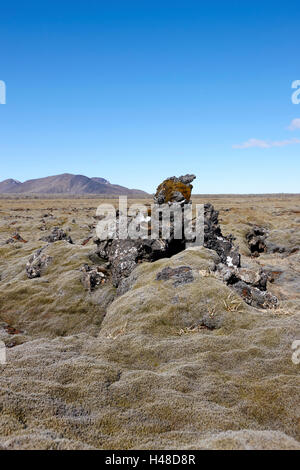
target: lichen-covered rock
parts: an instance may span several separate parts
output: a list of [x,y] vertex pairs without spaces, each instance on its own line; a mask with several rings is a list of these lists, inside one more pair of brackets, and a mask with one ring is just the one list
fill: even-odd
[[52,258],[44,253],[43,254],[43,249],[40,249],[30,257],[26,265],[26,273],[29,279],[40,277],[44,269],[48,267],[52,260]]
[[90,292],[100,285],[105,283],[107,279],[108,273],[106,269],[100,266],[92,267],[91,267],[87,264],[86,264],[80,268],[81,274],[81,281],[84,287]]
[[117,239],[113,240],[103,241],[96,239],[95,242],[97,245],[97,252],[100,257],[109,261],[110,270],[113,284],[119,287],[120,282],[129,275],[139,262],[154,261],[168,255],[168,251],[173,244],[165,240],[157,239],[159,240],[130,240],[132,239],[121,240]]
[[193,282],[194,278],[192,271],[192,269],[188,266],[181,266],[174,268],[169,267],[171,266],[166,266],[162,271],[157,274],[156,279],[157,280],[159,280],[166,281],[171,279],[173,282],[173,286],[176,287],[180,285],[185,284],[192,282]]
[[235,289],[238,294],[245,300],[245,302],[252,306],[260,308],[269,308],[269,309],[277,307],[278,303],[277,297],[273,295],[269,292],[260,290],[260,289],[249,284],[243,281],[238,281],[231,286]]
[[232,287],[242,298],[247,304],[260,308],[276,308],[278,305],[278,298],[267,291],[267,287],[268,275],[264,269],[260,267],[250,269],[248,268],[239,268],[235,266],[228,266],[221,263],[217,265],[216,276],[224,281],[228,285]]
[[158,204],[171,203],[177,202],[178,203],[186,203],[190,201],[191,193],[193,187],[190,183],[197,177],[194,175],[187,175],[178,177],[178,178],[174,176],[166,179],[157,187],[156,193],[154,197],[154,201]]
[[248,284],[258,288],[261,290],[266,290],[267,283],[268,277],[264,269],[260,267],[250,269],[248,268],[238,268],[234,266],[227,266],[220,262],[217,267],[217,273],[221,279],[227,283],[227,284],[232,285],[239,281],[242,281]]
[[73,242],[70,236],[66,234],[66,232],[62,229],[58,227],[54,227],[50,235],[46,236],[41,238],[41,240],[46,242],[51,243],[62,240],[65,240],[70,243],[73,244]]
[[268,235],[266,239],[266,243],[267,253],[276,254],[284,254],[284,256],[289,256],[298,252],[299,252],[300,240],[300,232],[299,227],[293,227],[293,220],[289,226],[282,228],[278,228],[272,229],[268,231]]

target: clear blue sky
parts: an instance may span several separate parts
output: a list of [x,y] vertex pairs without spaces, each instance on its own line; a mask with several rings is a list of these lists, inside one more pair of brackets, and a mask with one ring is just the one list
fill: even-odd
[[164,177],[192,172],[197,175],[194,191],[199,193],[300,192],[300,125],[294,125],[294,131],[288,128],[293,120],[300,118],[300,105],[291,104],[292,82],[300,79],[299,41],[300,33],[300,1],[148,1],[114,0],[32,1],[2,2],[0,14],[0,40],[1,48],[0,79],[7,83],[7,104],[0,106],[0,180],[12,177],[21,181],[66,172],[108,178],[111,182],[152,191]]

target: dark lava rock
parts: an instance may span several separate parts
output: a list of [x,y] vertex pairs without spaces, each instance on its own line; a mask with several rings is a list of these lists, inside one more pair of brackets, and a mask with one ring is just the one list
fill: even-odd
[[275,243],[268,241],[266,241],[266,251],[269,253],[275,254],[276,253],[280,253],[278,254],[284,253],[286,252],[286,248],[283,246],[278,245]]
[[259,256],[259,254],[267,251],[266,242],[267,232],[264,228],[256,226],[255,226],[247,233],[246,238],[250,251],[253,256]]
[[273,295],[265,290],[263,291],[256,287],[254,287],[242,281],[239,281],[232,286],[237,293],[243,298],[246,303],[252,306],[260,308],[275,308],[278,304],[278,299]]
[[[169,238],[147,239],[127,239],[123,240],[113,236],[118,232],[119,214],[117,214],[117,225],[116,230],[111,233],[111,239],[102,240],[98,238],[93,241],[97,244],[97,255],[110,262],[113,285],[119,286],[120,282],[129,275],[139,262],[148,261],[152,262],[164,257],[170,257],[186,248],[186,242],[193,243],[195,239],[186,239],[184,233],[180,239],[175,238],[174,229],[174,216],[171,215],[169,226]],[[218,211],[215,211],[211,204],[205,204],[204,209],[204,246],[217,252],[221,262],[230,266],[240,266],[240,256],[237,247],[233,247],[233,236],[226,237],[222,235],[218,220]],[[191,186],[190,181],[194,180],[194,175],[187,175],[179,178],[172,177],[167,181],[173,181],[173,178],[181,184],[186,183]],[[177,202],[169,203],[170,208],[174,207],[177,210],[182,211],[182,219],[184,216],[183,206],[188,202],[185,200],[184,205],[178,205]],[[161,204],[155,204],[154,210],[160,211]],[[149,221],[143,222],[147,224],[154,219],[153,211]],[[126,222],[129,226],[130,219]]]
[[217,273],[221,279],[229,285],[233,285],[238,282],[241,281],[258,288],[261,290],[266,290],[268,276],[263,268],[256,269],[252,269],[232,267],[227,266],[221,263],[217,267]]
[[289,251],[289,255],[295,254],[299,252],[300,251],[300,247],[298,246],[294,246],[296,247],[292,247]]
[[251,254],[256,257],[261,253],[284,253],[287,251],[285,247],[272,242],[268,238],[269,233],[262,227],[255,226],[247,233],[246,238]]
[[268,275],[263,268],[253,269],[230,267],[221,263],[217,266],[216,275],[224,282],[235,290],[243,299],[247,304],[260,308],[275,308],[278,304],[278,299],[267,291],[267,282],[269,279]]
[[4,243],[5,244],[10,244],[15,243],[15,240],[12,238],[7,239]]
[[45,237],[42,237],[41,240],[46,242],[51,243],[62,240],[65,240],[70,243],[73,244],[73,242],[70,236],[67,235],[64,230],[59,228],[60,227],[54,227],[50,235]]
[[27,241],[22,238],[20,234],[16,232],[12,237],[8,239],[5,243],[6,244],[15,243],[13,242],[17,241],[24,243],[27,243]]
[[26,272],[27,276],[31,279],[35,278],[40,277],[43,270],[49,265],[52,260],[53,259],[49,256],[43,253],[43,249],[40,249],[30,257],[28,262],[26,265]]
[[[196,241],[192,234],[190,239],[186,239],[183,232],[180,239],[175,238],[174,215],[170,217],[168,238],[161,237],[157,239],[141,238],[133,239],[129,238],[123,239],[116,237],[120,223],[120,216],[118,212],[116,228],[114,224],[108,239],[102,239],[98,238],[93,241],[97,246],[96,256],[107,261],[109,265],[112,281],[119,295],[124,294],[130,287],[129,276],[139,262],[152,262],[162,258],[170,257],[185,249],[188,242],[190,246]],[[204,247],[213,250],[219,255],[219,263],[217,267],[217,276],[237,291],[248,304],[259,307],[277,306],[277,298],[266,292],[267,279],[268,275],[262,270],[252,270],[241,267],[241,259],[238,247],[234,247],[234,239],[232,235],[224,236],[219,225],[219,214],[210,203],[204,205]],[[148,213],[148,217],[142,217],[140,222],[149,233],[149,223],[154,224],[154,220],[157,216],[154,211],[160,211],[162,204],[167,204],[172,211],[179,210],[184,223],[184,209],[190,203],[190,199],[192,187],[191,183],[194,179],[195,175],[186,175],[178,178],[174,177],[166,179],[158,188],[154,199],[155,203],[152,213]],[[157,280],[163,280],[174,279],[174,286],[194,281],[193,274],[190,267],[183,266],[178,268],[167,267],[158,274]],[[253,253],[266,248],[263,242],[266,232],[259,228],[255,227],[248,236],[249,246],[253,247]],[[196,219],[192,221],[193,228],[195,228]],[[129,227],[130,217],[126,222]]]
[[280,268],[272,266],[268,267],[269,266],[264,266],[263,270],[266,275],[269,282],[272,283],[276,282],[284,273],[284,272],[285,271]]
[[97,245],[97,254],[102,258],[109,261],[113,284],[117,287],[122,279],[128,277],[137,264],[144,261],[155,261],[163,257],[167,258],[171,243],[169,244],[167,240],[163,240],[159,239],[155,240],[142,239],[134,240],[129,239],[121,240],[117,239],[101,241],[97,238],[95,242]]
[[90,267],[87,263],[81,269],[80,267],[81,275],[81,281],[83,285],[87,290],[91,291],[93,290],[101,284],[105,283],[108,276],[108,273],[106,269],[99,266],[94,267]]
[[175,287],[176,287],[183,284],[190,283],[194,281],[194,277],[191,268],[187,266],[179,266],[181,267],[172,268],[168,266],[169,267],[165,267],[162,271],[157,274],[156,279],[156,280],[161,281],[166,281],[171,279],[174,280],[173,285]]
[[220,258],[221,262],[229,266],[233,266],[240,267],[240,255],[238,249],[238,247],[234,247],[233,242],[233,235],[227,236],[222,235],[221,229],[218,220],[219,214],[210,203],[204,205],[204,246],[217,252]]

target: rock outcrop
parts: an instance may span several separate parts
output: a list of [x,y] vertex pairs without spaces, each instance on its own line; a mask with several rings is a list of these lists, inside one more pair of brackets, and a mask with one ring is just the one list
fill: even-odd
[[17,241],[23,243],[27,243],[27,241],[22,238],[20,234],[16,232],[14,235],[7,240],[6,241],[5,243],[7,244],[14,243]]
[[174,176],[170,177],[165,180],[158,186],[154,199],[155,203],[159,204],[179,202],[182,203],[187,203],[190,201],[191,193],[193,187],[191,183],[196,177],[195,175],[191,175],[187,174],[178,178]]
[[[180,239],[175,238],[174,229],[174,219],[170,218],[169,231],[169,238],[147,239],[140,237],[136,239],[120,239],[115,236],[119,231],[121,216],[117,211],[116,230],[111,233],[111,238],[107,239],[96,238],[94,241],[97,246],[97,252],[99,256],[109,262],[110,266],[113,284],[117,287],[128,277],[137,264],[146,261],[151,262],[164,257],[169,257],[185,249],[186,239],[183,237]],[[155,204],[153,209],[159,211],[161,205],[168,202],[169,206],[175,205],[177,209],[185,204],[189,203],[192,186],[190,183],[195,177],[194,175],[186,175],[179,178],[173,177],[166,180],[158,187],[156,196],[154,198]],[[153,217],[153,213],[143,218],[138,214],[139,220],[135,219],[146,231],[151,233],[151,225]],[[127,226],[128,228],[135,217],[127,217]],[[182,192],[179,195],[179,188]]]
[[238,267],[240,266],[240,255],[238,249],[238,247],[234,247],[233,242],[234,239],[232,235],[226,237],[222,234],[218,219],[219,215],[219,212],[215,210],[211,204],[204,204],[204,246],[217,252],[219,256],[222,263],[228,265],[229,267],[233,266]]
[[105,283],[107,279],[107,270],[101,266],[91,267],[87,264],[86,264],[80,268],[81,274],[81,281],[84,287],[90,292],[100,285]]
[[49,243],[53,243],[57,241],[64,240],[65,240],[70,243],[73,244],[73,242],[70,236],[66,234],[66,232],[62,229],[58,227],[54,227],[50,235],[46,236],[41,238],[41,240]]
[[41,276],[43,270],[49,265],[52,260],[52,258],[44,253],[43,254],[43,249],[39,249],[30,257],[28,262],[26,265],[26,273],[29,279],[31,279],[36,278]]
[[166,266],[162,271],[157,274],[156,279],[157,280],[161,280],[165,281],[170,279],[173,280],[173,286],[176,287],[180,285],[185,284],[192,282],[193,282],[194,278],[192,271],[192,269],[188,266],[180,266],[176,268],[171,268],[170,266]]
[[247,233],[246,238],[250,251],[253,256],[259,256],[259,254],[267,251],[266,242],[267,232],[264,228],[255,226]]
[[299,246],[286,247],[279,243],[276,239],[276,230],[271,233],[264,227],[254,226],[246,235],[246,239],[252,256],[257,257],[263,253],[277,253],[281,254],[286,253],[289,255],[299,251]]
[[217,267],[217,276],[236,291],[243,299],[249,305],[260,308],[275,308],[278,304],[278,298],[267,291],[267,284],[268,276],[262,268],[256,270],[244,268],[238,268],[234,266],[227,266],[221,263]]
[[169,257],[173,247],[172,241],[164,240],[130,240],[132,239],[120,240],[116,239],[114,240],[102,241],[96,238],[95,242],[97,245],[97,254],[102,258],[109,261],[109,265],[113,283],[117,288],[123,280],[128,277],[134,268],[141,262],[151,262],[164,257]]
[[[216,252],[218,256],[218,262],[215,267],[218,277],[231,286],[239,293],[246,303],[256,307],[265,308],[270,308],[277,305],[277,298],[266,291],[267,276],[262,272],[258,273],[250,270],[241,269],[241,258],[238,247],[234,247],[234,239],[233,235],[223,236],[218,219],[219,214],[210,203],[204,205],[204,247]],[[125,293],[128,285],[126,280],[138,264],[145,261],[152,262],[162,258],[169,257],[184,250],[187,242],[193,243],[196,238],[187,239],[183,230],[181,239],[175,238],[174,217],[171,213],[169,225],[170,238],[148,239],[139,238],[135,239],[128,238],[123,240],[115,236],[118,232],[121,214],[117,213],[116,229],[112,231],[110,240],[98,238],[94,240],[97,246],[97,255],[109,262],[113,284],[117,287],[120,294]],[[171,208],[182,211],[182,223],[185,224],[184,213],[184,208],[191,203],[190,199],[192,187],[191,182],[195,179],[195,175],[186,175],[178,177],[171,177],[163,181],[158,187],[154,199],[155,204],[152,208],[152,212],[145,218],[140,218],[139,223],[146,225],[146,231],[151,232],[151,225],[154,214],[153,210],[159,210],[163,205],[167,205]],[[255,227],[247,239],[254,251],[262,249],[265,233]],[[196,221],[194,218],[191,224],[195,230]],[[126,222],[128,226],[134,217],[130,217]],[[168,272],[161,275],[173,275]]]

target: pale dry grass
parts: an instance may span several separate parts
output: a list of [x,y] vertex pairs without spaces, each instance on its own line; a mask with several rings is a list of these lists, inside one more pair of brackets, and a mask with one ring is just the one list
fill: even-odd
[[240,299],[237,299],[235,295],[231,293],[230,293],[224,301],[225,310],[229,312],[241,312],[243,303]]

